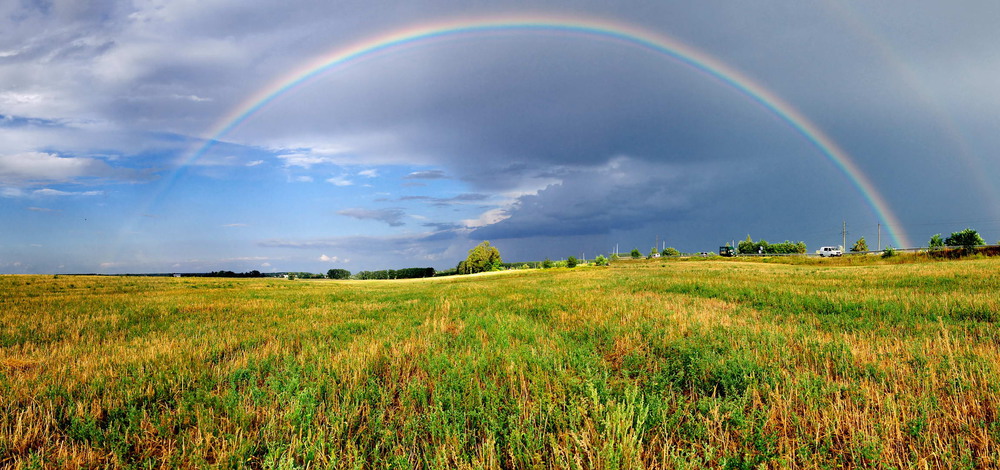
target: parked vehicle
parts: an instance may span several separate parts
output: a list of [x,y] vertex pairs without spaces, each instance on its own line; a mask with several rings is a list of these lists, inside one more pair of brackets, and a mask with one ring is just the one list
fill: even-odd
[[821,257],[837,257],[842,256],[843,253],[840,247],[829,246],[825,246],[820,248],[817,252]]
[[732,257],[736,255],[736,251],[733,247],[726,245],[728,246],[725,246],[719,247],[719,255],[721,256],[728,257]]

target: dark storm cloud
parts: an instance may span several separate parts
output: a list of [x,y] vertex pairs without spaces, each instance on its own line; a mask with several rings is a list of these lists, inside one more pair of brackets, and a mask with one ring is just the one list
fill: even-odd
[[521,196],[513,206],[506,210],[506,219],[477,229],[470,234],[471,238],[494,239],[522,238],[546,236],[606,234],[615,231],[624,231],[647,225],[653,220],[674,219],[693,208],[694,200],[709,187],[712,171],[701,165],[675,166],[654,165],[638,160],[619,158],[600,168],[578,171],[566,176],[561,183],[550,185],[536,194]]
[[[326,103],[318,109],[352,109],[349,126],[387,130],[395,139],[381,147],[370,147],[370,159],[406,153],[424,156],[449,169],[415,172],[405,179],[436,179],[452,176],[489,192],[521,188],[527,180],[557,178],[563,166],[598,167],[617,155],[666,163],[696,161],[731,161],[736,156],[732,149],[769,145],[776,139],[796,138],[788,129],[777,125],[766,110],[732,89],[661,56],[594,41],[550,41],[514,37],[495,42],[474,41],[412,51],[393,60],[371,64],[369,74],[353,69],[329,80],[343,92],[332,94],[317,82],[275,108],[301,109],[305,101]],[[294,126],[322,126],[332,136],[349,124],[337,124],[338,115],[303,115],[309,122]],[[299,133],[288,124],[261,115],[261,126],[287,128],[290,134]],[[407,76],[401,83],[390,77]]]

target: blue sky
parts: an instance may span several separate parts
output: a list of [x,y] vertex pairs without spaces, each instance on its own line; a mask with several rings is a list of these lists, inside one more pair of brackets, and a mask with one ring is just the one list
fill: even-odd
[[586,1],[520,1],[491,5],[452,1],[384,2],[152,1],[18,1],[0,5],[0,273],[106,273],[232,270],[291,271],[361,270],[418,266],[453,267],[474,244],[489,239],[509,261],[605,255],[613,248],[649,250],[657,238],[685,252],[711,251],[728,241],[745,237],[806,242],[811,249],[840,243],[841,221],[847,221],[849,244],[863,235],[873,247],[881,219],[845,174],[794,129],[745,95],[684,64],[620,43],[556,34],[494,34],[433,41],[393,50],[323,73],[273,100],[193,158],[220,123],[268,86],[335,50],[424,24],[519,15],[611,21],[674,38],[737,70],[797,109],[849,154],[901,221],[896,229],[920,245],[935,234],[976,227],[990,243],[1000,240],[1000,93],[996,78],[1000,72],[1000,6],[994,2],[764,2],[750,8],[730,2]]

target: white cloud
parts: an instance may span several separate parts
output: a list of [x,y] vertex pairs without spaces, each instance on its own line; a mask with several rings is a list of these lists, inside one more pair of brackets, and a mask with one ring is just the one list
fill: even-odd
[[45,188],[43,189],[35,190],[30,193],[34,196],[62,197],[65,196],[96,196],[103,195],[104,191],[94,191],[72,192],[51,189],[49,188]]
[[293,181],[297,182],[308,183],[313,182],[314,180],[311,176],[307,176],[303,175],[305,176],[299,176],[295,177]]
[[14,57],[22,53],[24,49],[20,49],[16,50],[8,50],[0,51],[0,58],[3,58]]
[[39,94],[33,93],[4,92],[0,94],[0,103],[11,105],[32,104],[41,102],[43,100],[43,96]]
[[466,219],[461,222],[466,228],[478,228],[494,224],[502,221],[510,217],[508,211],[502,208],[495,208],[482,213],[477,219]]
[[338,154],[334,153],[330,154],[312,149],[307,153],[303,152],[282,154],[276,156],[284,161],[285,167],[299,167],[308,169],[315,165],[330,164],[338,164],[343,158],[338,158]]
[[371,178],[375,178],[379,176],[378,170],[376,169],[367,169],[369,170],[364,170],[359,172],[358,175],[361,176]]
[[350,186],[354,184],[351,180],[349,180],[344,176],[337,176],[326,179],[326,181],[337,186]]
[[103,162],[88,158],[81,158],[61,157],[54,154],[38,152],[26,152],[17,154],[0,155],[0,181],[63,181],[95,173],[106,171],[107,167]]
[[[322,164],[369,167],[383,165],[434,165],[438,163],[438,159],[417,151],[405,144],[406,139],[394,130],[372,129],[365,129],[343,134],[329,134],[321,138],[302,139],[295,137],[286,137],[279,132],[269,132],[262,138],[266,140],[261,144],[259,139],[254,140],[255,144],[266,146],[276,154],[285,154],[286,166],[300,166],[308,168],[313,165]],[[296,133],[287,131],[286,135]]]
[[[11,154],[0,154],[0,184],[19,185],[42,182],[71,182],[81,179],[94,178],[127,180],[136,181],[139,174],[133,170],[113,168],[100,159],[84,157],[62,157],[52,153],[36,152],[23,152]],[[63,195],[43,190],[39,195]]]
[[264,160],[256,160],[246,163],[247,168],[248,167],[252,167],[260,165],[264,163]]
[[0,190],[0,196],[7,197],[21,197],[25,195],[24,191],[18,188],[9,187],[5,187]]
[[225,224],[221,226],[223,227],[247,227],[248,225],[249,224],[241,223],[233,223],[229,224]]
[[207,102],[214,101],[210,98],[206,98],[200,97],[196,95],[185,95],[173,94],[173,98],[182,100],[186,100],[194,102]]
[[337,256],[327,256],[325,253],[318,258],[318,260],[323,262],[340,263],[348,263],[351,261],[345,258],[341,258]]

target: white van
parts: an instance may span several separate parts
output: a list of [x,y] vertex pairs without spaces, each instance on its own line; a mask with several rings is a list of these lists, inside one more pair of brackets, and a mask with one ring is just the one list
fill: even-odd
[[838,247],[829,246],[825,246],[820,248],[817,252],[821,257],[827,257],[842,256],[842,250]]

